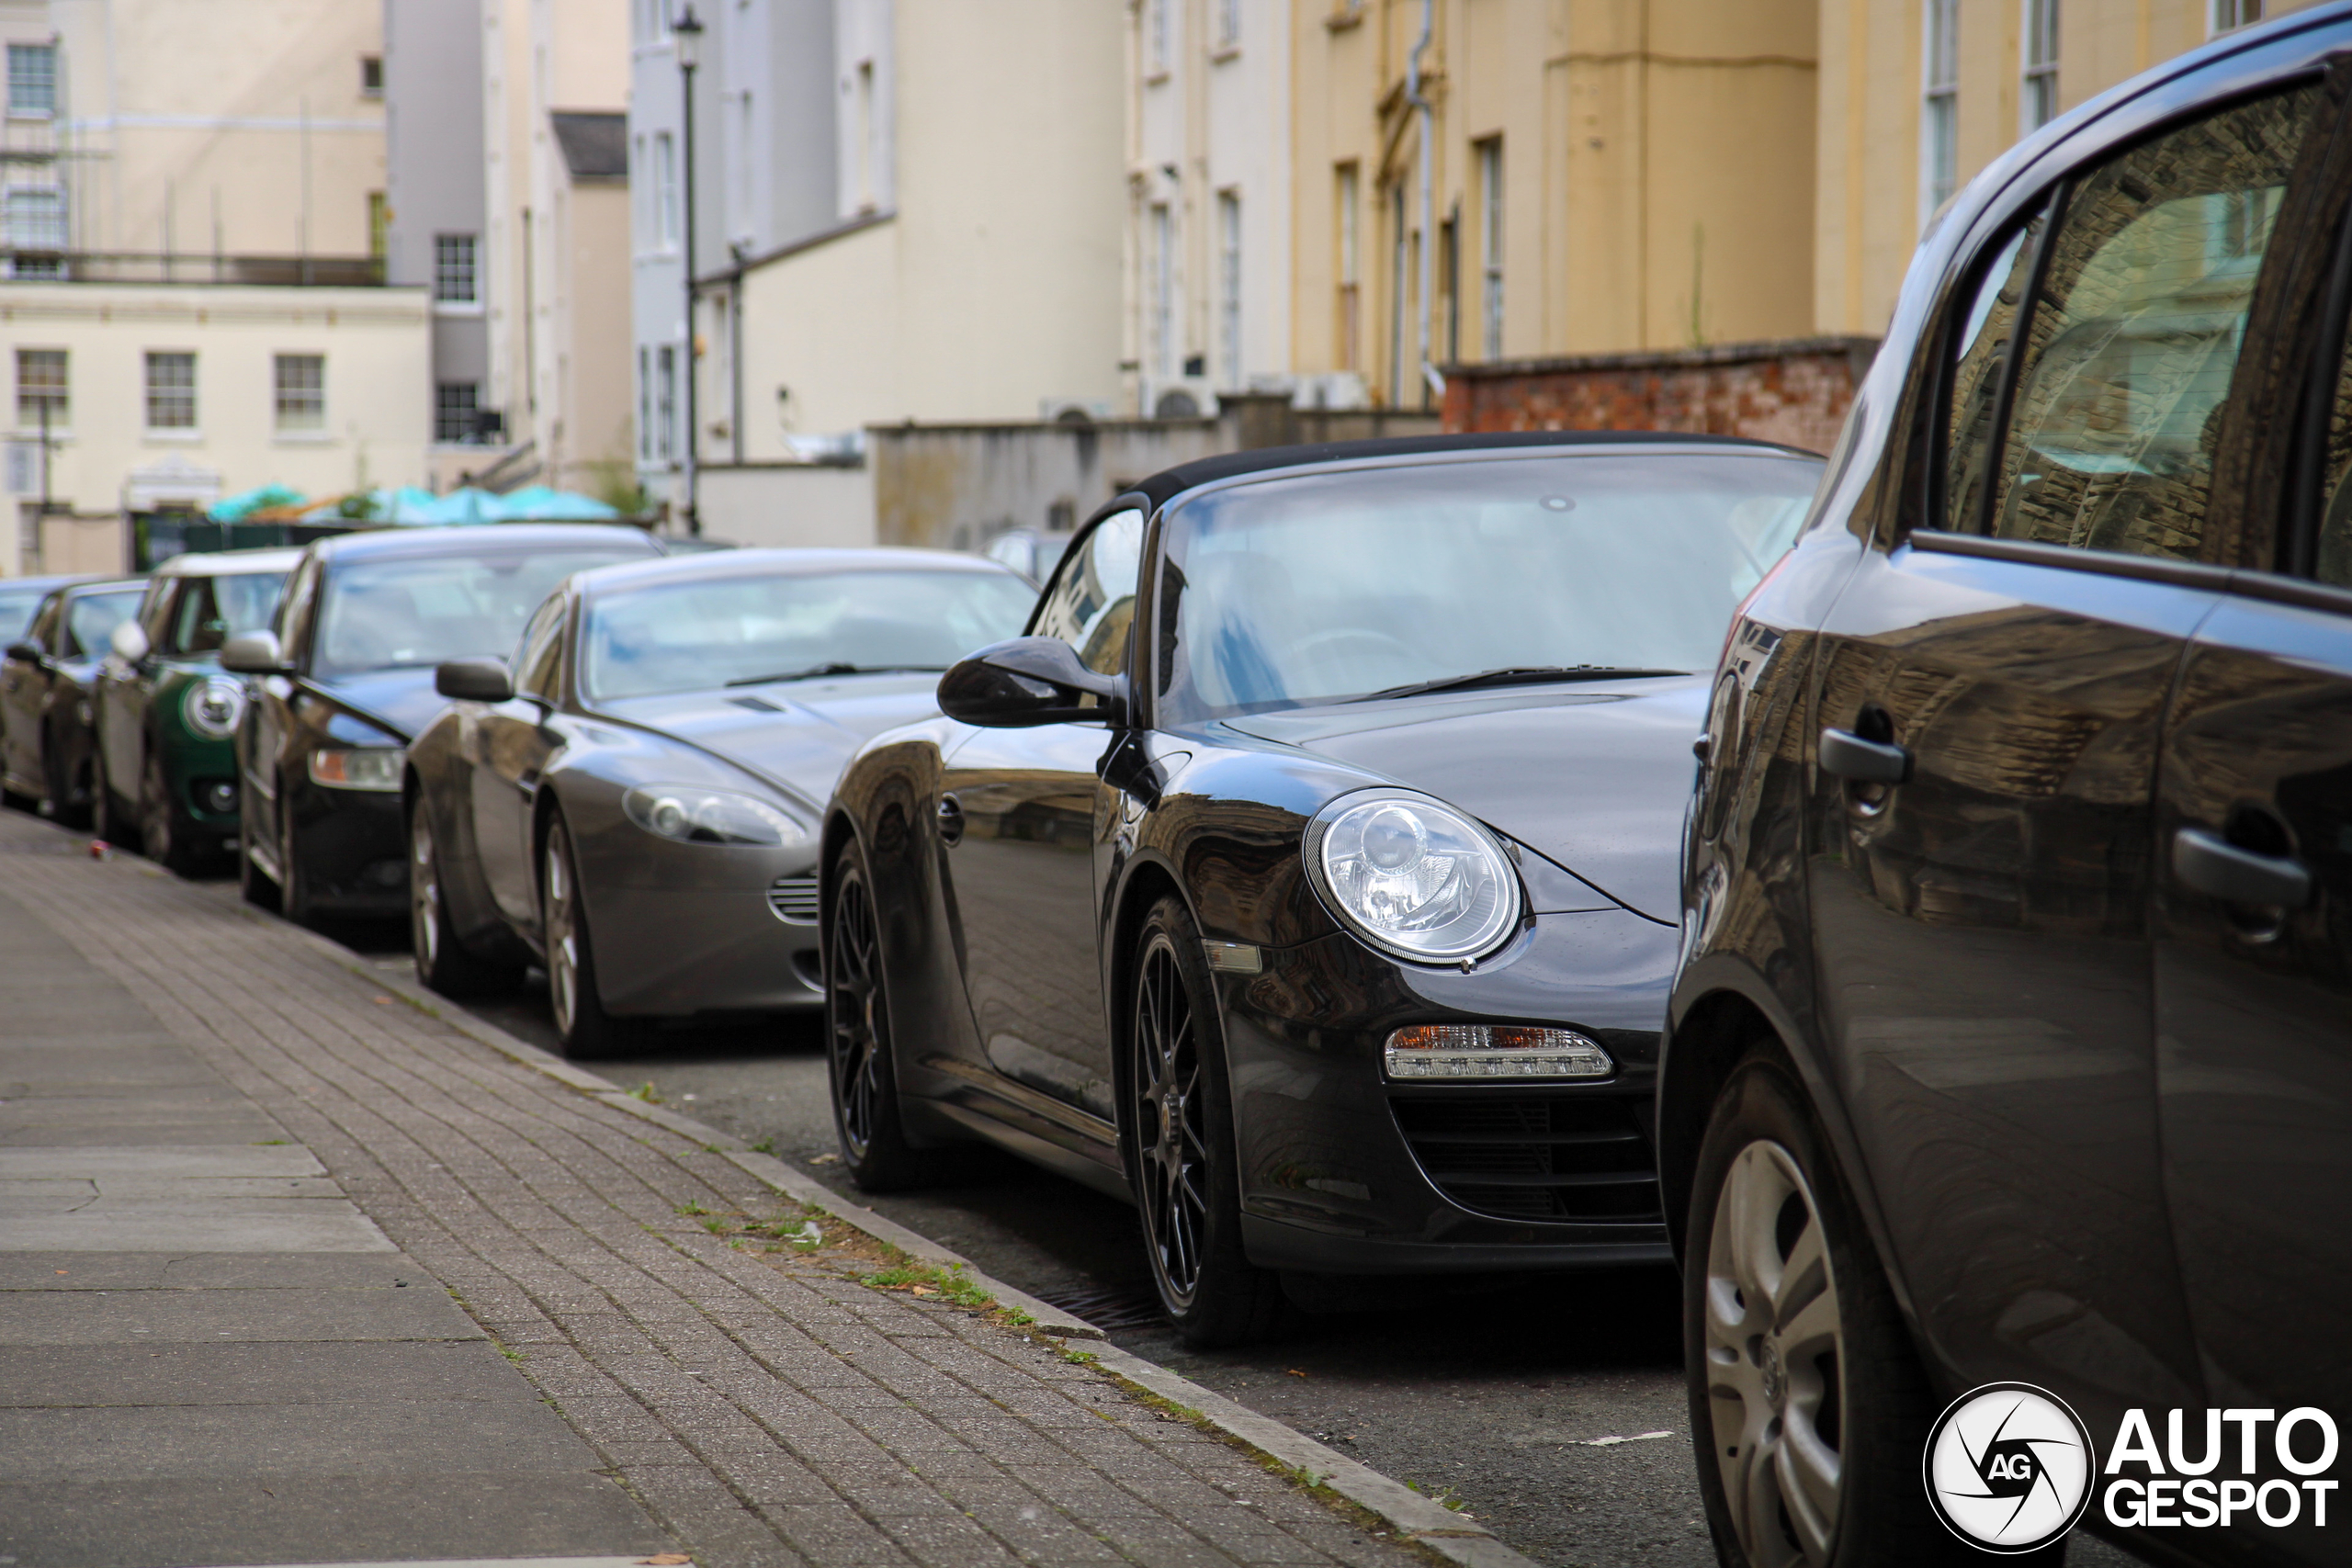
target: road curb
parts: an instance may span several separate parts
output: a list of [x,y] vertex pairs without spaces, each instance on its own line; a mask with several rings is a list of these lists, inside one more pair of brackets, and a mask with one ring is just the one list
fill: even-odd
[[618,1111],[701,1144],[792,1201],[824,1211],[853,1229],[935,1267],[956,1269],[1001,1304],[1029,1315],[1032,1328],[1060,1339],[1085,1339],[1096,1364],[1125,1386],[1196,1414],[1208,1427],[1315,1488],[1327,1489],[1386,1523],[1396,1538],[1464,1568],[1539,1568],[1473,1520],[1275,1420],[1104,1340],[1102,1329],[983,1273],[957,1253],[876,1213],[846,1201],[801,1171],[726,1133],[628,1093],[605,1078],[484,1021],[428,990],[412,976],[385,971],[331,939],[238,901],[231,907],[251,919],[268,922],[311,946],[340,967],[414,1006],[468,1038]]

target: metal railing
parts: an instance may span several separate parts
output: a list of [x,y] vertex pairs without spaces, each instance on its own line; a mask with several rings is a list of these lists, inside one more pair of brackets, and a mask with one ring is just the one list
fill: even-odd
[[224,285],[286,287],[379,287],[385,283],[383,260],[375,256],[110,253],[41,250],[9,244],[0,246],[7,260],[7,276],[14,280],[94,283]]

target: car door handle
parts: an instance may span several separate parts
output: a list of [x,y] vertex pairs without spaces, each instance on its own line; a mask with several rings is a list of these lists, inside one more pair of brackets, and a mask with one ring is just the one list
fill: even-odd
[[2311,899],[2312,881],[2308,869],[2293,858],[2264,855],[2231,843],[2221,834],[2201,829],[2183,828],[2175,834],[2172,850],[2173,873],[2188,886],[2233,903],[2300,909]]
[[964,811],[958,800],[954,795],[944,795],[936,807],[937,831],[942,841],[951,847],[959,841],[965,830],[966,821]]
[[1860,782],[1900,784],[1910,778],[1913,758],[1905,749],[1891,743],[1872,741],[1852,732],[1836,728],[1824,728],[1819,739],[1819,761],[1824,770],[1838,776]]

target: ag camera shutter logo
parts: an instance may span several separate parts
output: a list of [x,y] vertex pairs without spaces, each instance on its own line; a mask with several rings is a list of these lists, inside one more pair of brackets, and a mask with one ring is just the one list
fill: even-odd
[[2089,1506],[2098,1461],[2089,1430],[2072,1409],[2050,1392],[2024,1382],[1982,1385],[1948,1406],[1929,1434],[1923,1465],[1928,1497],[1938,1518],[1960,1539],[1990,1553],[2017,1554],[2036,1551],[2066,1535]]

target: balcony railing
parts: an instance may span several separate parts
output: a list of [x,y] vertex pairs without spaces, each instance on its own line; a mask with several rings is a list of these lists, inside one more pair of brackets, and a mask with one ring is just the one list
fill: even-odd
[[43,250],[8,244],[0,246],[10,279],[89,283],[339,287],[379,287],[385,283],[383,261],[374,256],[107,253]]

